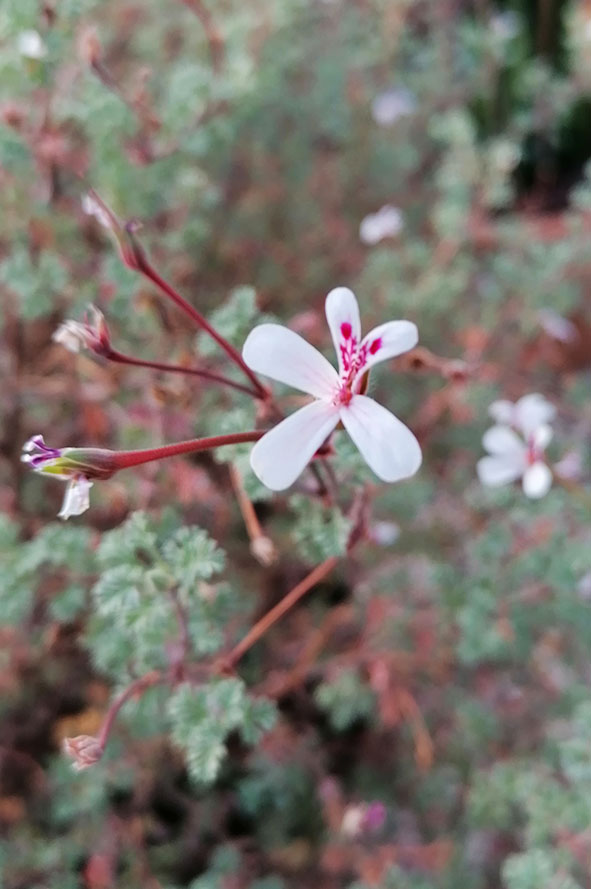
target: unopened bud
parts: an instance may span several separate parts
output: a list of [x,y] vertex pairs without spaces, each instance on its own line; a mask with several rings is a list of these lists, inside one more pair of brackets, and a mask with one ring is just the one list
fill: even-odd
[[262,535],[252,540],[250,547],[251,553],[262,566],[268,567],[274,563],[277,559],[277,552],[274,544],[269,537]]
[[98,448],[52,448],[46,445],[42,435],[36,435],[24,444],[21,460],[37,472],[68,480],[83,476],[87,479],[109,479],[120,467],[117,462],[117,454],[113,450]]
[[67,320],[61,324],[53,334],[52,339],[72,352],[78,353],[83,347],[98,355],[107,356],[111,353],[110,334],[104,316],[97,308],[91,305],[83,322]]
[[80,735],[73,738],[65,738],[63,742],[63,749],[66,755],[73,759],[73,767],[75,771],[81,771],[97,763],[102,757],[104,751],[97,738],[93,736],[84,735]]
[[134,237],[141,225],[136,219],[123,224],[104,202],[94,190],[90,190],[82,199],[82,208],[86,214],[94,216],[104,228],[108,230],[116,240],[123,263],[132,270],[140,270],[143,266],[143,250]]

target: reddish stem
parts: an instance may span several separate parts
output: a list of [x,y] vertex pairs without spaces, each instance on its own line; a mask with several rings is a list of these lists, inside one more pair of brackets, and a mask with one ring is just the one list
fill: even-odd
[[268,630],[272,626],[308,592],[331,572],[338,562],[338,558],[333,556],[327,559],[315,568],[276,605],[265,614],[250,630],[246,635],[230,652],[221,662],[222,669],[231,670],[242,657]]
[[137,359],[114,350],[101,353],[106,359],[119,363],[127,365],[149,368],[166,372],[181,373],[196,376],[231,387],[237,390],[245,393],[253,397],[259,397],[258,394],[248,387],[223,376],[207,370],[198,368],[192,368],[147,360]]
[[116,469],[119,470],[174,456],[207,450],[226,445],[230,445],[258,441],[265,433],[261,431],[250,431],[242,433],[235,433],[185,441],[154,448],[137,450],[115,452]]
[[159,683],[164,680],[164,676],[159,670],[154,670],[134,681],[115,699],[109,708],[97,738],[97,742],[101,749],[104,750],[111,730],[115,720],[122,706],[133,696],[142,694],[149,688]]
[[212,326],[202,314],[187,301],[166,281],[162,278],[149,262],[143,250],[134,241],[134,258],[136,263],[135,267],[166,295],[200,327],[210,335],[221,347],[235,364],[239,366],[256,389],[257,397],[264,400],[268,399],[269,395],[252,370],[247,366],[239,352],[222,336]]

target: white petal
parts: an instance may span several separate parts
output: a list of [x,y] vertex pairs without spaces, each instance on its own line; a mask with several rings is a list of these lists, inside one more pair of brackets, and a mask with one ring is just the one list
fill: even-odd
[[[525,444],[514,431],[506,426],[500,425],[496,425],[487,430],[483,437],[483,447],[490,453],[496,455],[515,455],[515,458],[520,457],[525,461],[526,448]],[[525,463],[523,462],[521,467],[525,468]]]
[[253,329],[247,338],[242,353],[245,362],[253,370],[318,398],[331,398],[338,383],[338,376],[334,368],[321,353],[296,333],[285,327],[275,324],[263,324]]
[[33,59],[42,59],[47,53],[47,49],[41,37],[37,31],[33,30],[24,30],[18,36],[18,49],[21,55]]
[[541,424],[533,433],[533,442],[538,451],[544,451],[552,439],[553,435],[553,429],[547,424]]
[[340,406],[340,417],[342,422],[364,459],[377,476],[385,482],[394,482],[411,476],[419,469],[422,459],[421,449],[415,436],[404,424],[385,408],[367,396],[355,395],[348,406]]
[[57,343],[63,345],[69,352],[78,353],[85,344],[85,329],[83,325],[78,322],[67,320],[59,325],[52,335],[52,340]]
[[526,471],[523,477],[523,491],[529,498],[538,499],[546,495],[550,489],[552,484],[552,473],[549,467],[544,463],[540,461],[535,461]]
[[374,245],[378,243],[381,238],[381,227],[379,222],[376,218],[376,214],[369,214],[368,216],[364,217],[359,226],[359,236],[362,243],[369,245]]
[[511,402],[507,400],[498,400],[490,404],[488,412],[491,417],[496,423],[506,425],[511,425],[513,421],[514,415],[515,405]]
[[250,458],[251,467],[262,483],[270,489],[278,491],[288,488],[299,476],[316,451],[336,426],[339,420],[338,408],[331,403],[323,401],[315,401],[297,411],[273,428],[256,443],[252,450]]
[[503,456],[488,456],[480,459],[477,464],[477,472],[480,482],[486,486],[494,487],[510,483],[514,481],[522,475],[523,469],[522,465]]
[[70,480],[67,486],[62,506],[57,516],[65,520],[70,517],[79,515],[89,508],[89,491],[93,484],[84,477],[79,477]]
[[523,397],[515,404],[515,417],[514,422],[523,432],[526,437],[534,432],[536,428],[553,420],[556,413],[555,407],[550,403],[540,394],[534,393]]
[[372,114],[375,122],[382,126],[390,126],[399,118],[403,116],[412,114],[416,108],[417,104],[417,100],[411,92],[402,86],[397,88],[390,89],[376,96],[372,103]]
[[339,287],[330,291],[326,298],[325,311],[338,360],[340,373],[349,369],[351,356],[355,354],[361,339],[361,328],[358,304],[355,296],[349,288]]
[[397,356],[413,348],[418,343],[418,329],[414,323],[404,320],[385,322],[372,330],[362,340],[360,351],[367,350],[365,360],[358,373],[357,377],[366,372],[369,368],[378,363]]

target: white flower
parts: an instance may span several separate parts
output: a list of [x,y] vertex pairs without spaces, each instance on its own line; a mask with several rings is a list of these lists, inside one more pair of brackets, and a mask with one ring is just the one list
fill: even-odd
[[47,49],[41,37],[37,31],[33,30],[24,30],[18,36],[18,49],[20,54],[24,57],[37,60],[45,57],[47,53]]
[[281,422],[258,441],[251,453],[251,467],[263,484],[274,490],[284,490],[293,483],[340,421],[375,474],[384,481],[393,482],[412,476],[418,469],[422,459],[420,447],[413,433],[385,408],[361,393],[365,375],[373,365],[403,353],[414,347],[418,339],[417,327],[409,321],[391,321],[376,327],[362,339],[358,305],[354,293],[340,286],[329,293],[326,300],[326,315],[338,358],[339,372],[312,346],[294,332],[278,324],[262,324],[250,333],[243,348],[243,358],[251,369],[313,396],[314,400]]
[[521,30],[521,21],[518,15],[512,11],[507,11],[493,16],[491,20],[491,30],[494,36],[504,42],[512,39],[518,35]]
[[385,238],[390,237],[394,237],[399,234],[403,227],[403,219],[401,211],[395,207],[390,205],[386,205],[374,214],[370,214],[361,221],[359,232],[361,241],[366,244],[373,245]]
[[522,397],[515,403],[505,400],[499,400],[492,403],[489,407],[489,415],[499,424],[513,426],[527,438],[536,431],[538,427],[552,422],[556,413],[556,408],[541,395],[536,392]]
[[503,400],[494,402],[489,408],[489,413],[498,424],[487,430],[483,438],[483,445],[490,455],[478,460],[477,471],[480,481],[487,486],[500,486],[521,478],[524,494],[533,499],[542,498],[549,490],[552,483],[552,472],[544,460],[544,451],[552,437],[552,431],[548,423],[554,418],[555,408],[538,393],[522,397],[516,404]]
[[407,89],[403,87],[388,90],[376,96],[372,103],[372,115],[376,123],[381,126],[391,126],[398,118],[405,116],[410,115],[416,110],[416,100],[413,94]]

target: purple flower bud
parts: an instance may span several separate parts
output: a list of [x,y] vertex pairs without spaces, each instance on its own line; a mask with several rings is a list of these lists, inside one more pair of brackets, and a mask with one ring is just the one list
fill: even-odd
[[42,435],[36,435],[24,444],[21,460],[31,466],[34,471],[53,476],[68,483],[59,517],[64,519],[83,513],[89,506],[89,491],[92,486],[90,479],[108,479],[119,469],[116,452],[105,449],[93,448],[52,448],[46,445]]

